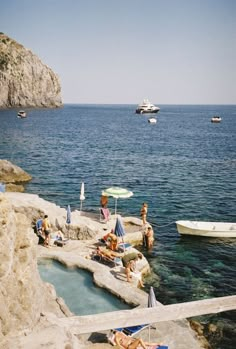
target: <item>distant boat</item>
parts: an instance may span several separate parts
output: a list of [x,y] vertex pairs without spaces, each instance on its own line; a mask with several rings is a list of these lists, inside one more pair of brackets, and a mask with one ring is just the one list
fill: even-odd
[[18,112],[17,117],[20,118],[26,118],[27,116],[26,112],[22,110]]
[[221,117],[219,116],[215,116],[211,118],[211,122],[213,123],[217,123],[221,122]]
[[236,223],[213,222],[193,221],[183,221],[179,220],[181,221],[176,221],[177,231],[178,229],[179,234],[184,235],[200,236],[205,237],[217,237],[221,238],[225,237],[230,238],[235,237],[236,239]]
[[157,122],[157,119],[153,117],[150,117],[148,120],[149,123],[153,123],[153,124]]
[[137,110],[136,108],[136,112],[137,114],[152,113],[157,113],[160,109],[160,108],[151,103],[150,103],[148,99],[144,99],[142,103],[138,105]]

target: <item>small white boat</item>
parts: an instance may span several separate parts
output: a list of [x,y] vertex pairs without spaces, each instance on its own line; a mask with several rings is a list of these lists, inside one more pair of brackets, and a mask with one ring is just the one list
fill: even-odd
[[25,111],[22,110],[18,112],[17,117],[20,118],[26,118],[27,116]]
[[152,117],[148,119],[148,122],[154,124],[157,122],[157,119],[153,117]]
[[230,238],[235,237],[236,239],[236,223],[213,222],[193,221],[183,221],[179,220],[181,221],[176,221],[177,231],[178,229],[179,234],[186,235],[200,236],[209,237],[218,237],[220,238],[225,237]]
[[216,123],[222,122],[221,121],[221,117],[219,116],[215,116],[211,118],[211,122]]
[[150,102],[148,99],[144,99],[142,103],[138,105],[137,110],[136,108],[136,112],[137,114],[152,113],[157,113],[160,109],[160,108],[151,103]]

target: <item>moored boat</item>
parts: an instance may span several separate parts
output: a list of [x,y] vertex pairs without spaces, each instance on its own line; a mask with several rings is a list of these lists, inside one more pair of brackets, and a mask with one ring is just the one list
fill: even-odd
[[219,116],[215,116],[211,118],[211,122],[216,123],[222,122],[221,121],[221,117]]
[[152,113],[157,113],[160,109],[160,108],[151,103],[150,102],[148,99],[144,99],[142,103],[138,105],[137,110],[136,108],[136,112],[137,114]]
[[148,120],[149,123],[153,123],[153,124],[157,122],[157,119],[153,117],[150,117]]
[[20,118],[26,118],[27,116],[25,111],[22,110],[18,112],[17,117]]
[[180,235],[186,235],[200,236],[207,237],[217,237],[221,238],[225,237],[230,238],[235,237],[236,239],[236,223],[213,222],[196,221],[185,221],[181,220],[176,222],[177,229]]

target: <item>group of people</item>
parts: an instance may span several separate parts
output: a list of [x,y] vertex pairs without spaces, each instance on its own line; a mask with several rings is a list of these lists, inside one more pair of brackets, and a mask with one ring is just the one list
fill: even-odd
[[57,231],[52,233],[50,227],[51,229],[51,225],[49,221],[48,215],[44,215],[44,217],[43,219],[39,219],[37,222],[40,222],[41,220],[41,225],[40,223],[38,227],[36,222],[36,226],[36,229],[40,239],[39,240],[39,244],[41,244],[45,247],[49,248],[50,246],[50,240],[51,238],[58,242],[63,241],[63,245],[65,243],[63,234],[61,231]]

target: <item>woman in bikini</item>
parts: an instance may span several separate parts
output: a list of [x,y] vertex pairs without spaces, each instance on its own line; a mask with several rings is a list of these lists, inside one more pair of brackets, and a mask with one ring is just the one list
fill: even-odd
[[126,335],[123,333],[118,331],[114,331],[114,341],[120,348],[125,349],[136,349],[138,348],[149,349],[149,348],[154,346],[155,347],[159,345],[156,343],[149,343],[145,342],[140,338],[136,338],[136,339]]

